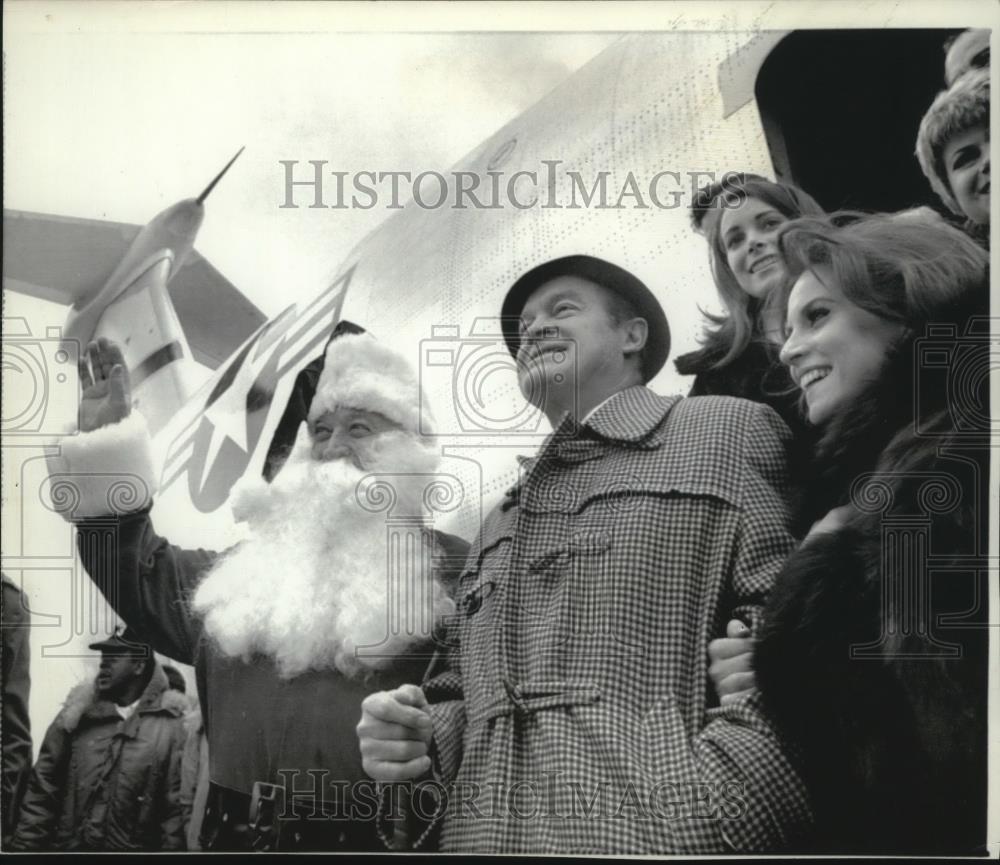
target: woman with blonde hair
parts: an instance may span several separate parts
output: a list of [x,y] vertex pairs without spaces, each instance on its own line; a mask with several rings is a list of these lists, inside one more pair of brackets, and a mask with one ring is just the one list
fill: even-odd
[[965,220],[964,230],[988,249],[990,216],[990,73],[988,68],[968,71],[959,77],[948,90],[940,92],[921,121],[916,144],[916,154],[922,170],[934,191],[955,216]]

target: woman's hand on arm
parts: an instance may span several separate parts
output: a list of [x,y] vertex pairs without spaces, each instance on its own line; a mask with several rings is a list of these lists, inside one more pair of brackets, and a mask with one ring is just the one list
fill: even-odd
[[749,629],[743,622],[734,619],[727,624],[726,637],[711,641],[708,648],[710,662],[709,673],[722,706],[751,692],[755,687],[755,678],[752,666],[753,644]]

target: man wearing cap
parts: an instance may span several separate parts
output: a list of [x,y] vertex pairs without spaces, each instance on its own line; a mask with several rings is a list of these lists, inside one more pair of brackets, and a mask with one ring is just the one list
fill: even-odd
[[[462,540],[428,529],[423,494],[439,463],[432,441],[419,434],[420,391],[414,371],[400,356],[367,334],[340,330],[320,361],[298,379],[308,392],[297,392],[282,423],[298,436],[289,453],[275,445],[265,479],[246,479],[230,496],[235,515],[247,523],[249,539],[223,553],[179,549],[154,533],[149,513],[154,482],[144,421],[129,406],[127,371],[117,348],[106,342],[90,346],[84,376],[80,434],[61,453],[78,496],[73,514],[84,567],[124,618],[161,653],[194,666],[208,743],[210,782],[200,844],[210,850],[363,850],[377,847],[374,785],[362,771],[354,730],[362,698],[373,690],[419,681],[430,655],[430,615],[419,627],[390,629],[389,604],[441,615],[455,610],[447,591],[469,546]],[[410,570],[387,568],[387,492],[390,484],[393,522],[415,553]],[[117,508],[104,474],[114,480],[141,479],[129,508]],[[100,541],[111,511],[116,547]]]
[[734,617],[756,627],[762,604],[793,541],[785,499],[787,429],[770,407],[729,397],[660,397],[645,386],[664,364],[670,346],[666,315],[652,294],[632,273],[590,256],[573,256],[545,263],[517,280],[503,303],[504,333],[526,398],[545,412],[554,429],[535,458],[523,463],[519,481],[486,519],[459,581],[457,625],[422,689],[410,685],[366,698],[358,730],[365,768],[379,782],[418,781],[410,799],[410,842],[420,847],[439,824],[441,850],[496,853],[668,854],[781,849],[810,819],[802,787],[751,694],[718,707],[707,676],[707,644]]
[[184,697],[169,688],[167,678],[149,646],[137,642],[129,632],[90,645],[102,655],[97,679],[74,688],[46,734],[22,802],[18,825],[10,849],[18,851],[152,851],[185,849],[183,813],[179,799],[180,760],[185,738],[183,723]]

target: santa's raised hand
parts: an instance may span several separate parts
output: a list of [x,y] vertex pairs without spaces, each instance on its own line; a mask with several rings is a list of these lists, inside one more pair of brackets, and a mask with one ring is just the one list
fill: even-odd
[[130,378],[121,350],[117,344],[105,338],[90,343],[80,360],[79,369],[81,388],[81,399],[79,413],[79,428],[81,432],[88,432],[120,422],[131,413],[131,395]]

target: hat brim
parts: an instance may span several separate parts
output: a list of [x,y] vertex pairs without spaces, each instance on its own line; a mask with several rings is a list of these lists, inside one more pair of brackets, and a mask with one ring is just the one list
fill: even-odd
[[644,283],[628,271],[608,261],[588,255],[572,255],[548,261],[528,271],[515,281],[505,296],[501,310],[501,326],[506,345],[511,355],[516,357],[520,344],[520,316],[526,302],[536,289],[558,277],[575,276],[585,279],[617,294],[632,303],[639,317],[646,319],[648,330],[647,341],[643,351],[642,366],[643,380],[646,384],[663,368],[669,354],[670,336],[666,314],[657,299]]
[[149,657],[152,653],[151,647],[137,638],[134,633],[127,629],[124,633],[115,635],[89,645],[89,649],[121,656],[131,656],[139,658]]

